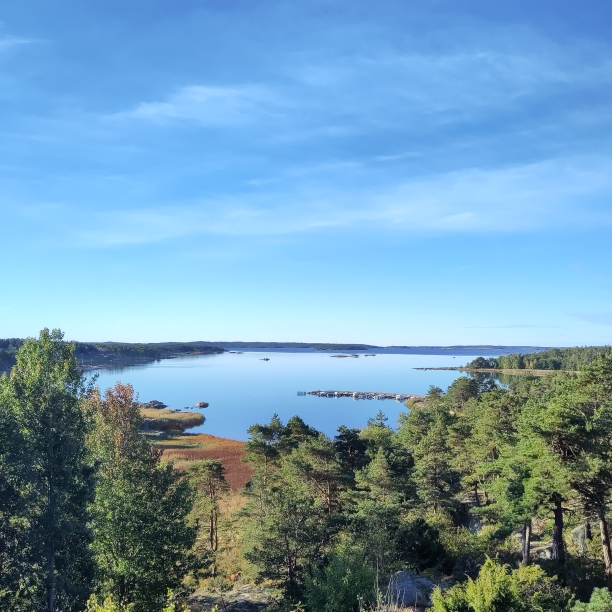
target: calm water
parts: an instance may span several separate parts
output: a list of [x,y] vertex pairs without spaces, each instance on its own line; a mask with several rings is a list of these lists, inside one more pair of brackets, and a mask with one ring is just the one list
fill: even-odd
[[[192,430],[240,440],[247,439],[247,429],[252,423],[267,423],[275,412],[285,421],[296,413],[309,424],[331,436],[341,424],[351,427],[361,427],[381,409],[389,418],[389,424],[395,423],[403,405],[391,400],[354,400],[350,398],[321,398],[314,396],[298,396],[297,391],[326,390],[348,390],[424,394],[432,384],[445,389],[462,373],[453,371],[419,371],[412,368],[465,365],[473,356],[394,354],[378,354],[374,357],[332,358],[328,352],[270,350],[176,358],[115,370],[99,370],[98,384],[102,390],[118,381],[132,384],[141,401],[160,400],[172,408],[183,409],[203,400],[211,405],[202,411],[206,418],[204,426]],[[261,357],[268,357],[271,361],[261,361]]]

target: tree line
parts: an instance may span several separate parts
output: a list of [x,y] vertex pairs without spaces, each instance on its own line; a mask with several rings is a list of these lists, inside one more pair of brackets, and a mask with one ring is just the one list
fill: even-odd
[[540,378],[522,376],[508,389],[496,387],[494,382],[460,377],[445,392],[433,386],[423,404],[412,403],[393,429],[381,412],[362,429],[341,428],[332,440],[295,417],[283,424],[276,415],[268,424],[251,426],[246,449],[255,474],[247,491],[245,553],[257,580],[272,580],[281,585],[287,601],[301,602],[312,612],[344,612],[376,606],[393,572],[409,569],[456,584],[451,589],[434,593],[434,610],[450,612],[501,610],[586,610],[578,600],[603,599],[611,605],[592,609],[612,611],[612,601],[606,587],[612,582],[612,563],[608,506],[612,484],[612,354],[594,359],[580,374],[559,373]]
[[[191,353],[198,354],[222,353],[225,349],[220,346],[216,346],[209,343],[197,342],[182,343],[178,342],[158,343],[129,343],[107,342],[96,343],[74,342],[74,354],[79,362],[103,363],[110,359],[128,360],[133,359],[153,361],[177,353],[187,354]],[[25,339],[13,338],[8,339],[0,339],[0,371],[9,371],[16,363],[17,353]]]
[[424,402],[410,402],[395,427],[381,411],[362,428],[340,427],[334,438],[326,436],[296,416],[284,423],[275,415],[269,423],[252,425],[244,451],[254,475],[242,494],[245,502],[231,521],[230,534],[224,531],[221,502],[228,489],[220,462],[199,460],[178,473],[140,433],[141,418],[132,387],[119,383],[102,394],[94,385],[86,385],[77,363],[74,345],[65,342],[60,331],[43,330],[38,339],[27,339],[20,345],[11,374],[0,377],[0,609],[28,612],[171,611],[201,578],[224,579],[217,561],[229,539],[239,542],[239,563],[245,579],[276,586],[283,595],[276,604],[278,611],[339,612],[384,609],[384,592],[393,573],[403,569],[428,576],[445,588],[433,592],[433,612],[555,611],[612,612],[612,560],[608,509],[612,484],[612,354],[597,357],[579,373],[559,372],[540,378],[520,376],[506,389],[492,383],[460,376],[446,391],[432,386]]
[[479,369],[531,369],[581,371],[592,362],[601,356],[608,355],[612,352],[612,346],[605,346],[595,346],[560,348],[553,348],[535,353],[517,353],[488,358],[479,357],[467,364],[466,368]]

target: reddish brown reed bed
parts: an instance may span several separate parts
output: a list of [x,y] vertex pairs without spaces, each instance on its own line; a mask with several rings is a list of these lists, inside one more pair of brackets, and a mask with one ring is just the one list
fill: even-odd
[[225,477],[232,490],[242,489],[252,477],[252,470],[248,464],[242,462],[244,455],[244,442],[213,436],[209,434],[188,434],[170,439],[159,444],[165,458],[174,462],[177,468],[182,469],[191,461],[206,460],[217,460],[221,462],[224,468]]

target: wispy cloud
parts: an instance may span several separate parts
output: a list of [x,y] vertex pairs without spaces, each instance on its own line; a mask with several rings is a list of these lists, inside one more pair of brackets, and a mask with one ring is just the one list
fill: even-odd
[[162,101],[143,102],[131,110],[114,114],[106,118],[119,119],[129,118],[159,122],[166,122],[174,120],[189,120],[208,126],[238,124],[260,120],[263,116],[275,114],[271,107],[278,105],[279,99],[267,88],[255,85],[244,85],[237,87],[185,86]]
[[[296,187],[279,184],[273,192],[237,193],[218,198],[208,198],[112,211],[102,210],[89,214],[86,223],[76,224],[75,231],[83,245],[102,245],[141,244],[190,235],[211,233],[234,235],[270,235],[300,233],[334,229],[338,231],[399,231],[413,234],[496,233],[548,231],[560,228],[583,229],[612,223],[612,211],[605,205],[612,195],[612,177],[612,165],[607,162],[592,160],[589,172],[567,159],[491,171],[478,169],[434,175],[401,184],[391,190],[341,191],[337,189]],[[335,172],[361,172],[360,167],[338,164]]]
[[514,325],[486,326],[466,326],[465,329],[518,329],[557,328],[562,327],[558,325],[545,325],[523,324],[516,324]]
[[0,52],[23,45],[30,44],[37,42],[36,40],[16,37],[12,36],[0,36]]
[[600,312],[596,313],[576,313],[571,316],[577,319],[594,325],[603,326],[612,326],[612,312]]

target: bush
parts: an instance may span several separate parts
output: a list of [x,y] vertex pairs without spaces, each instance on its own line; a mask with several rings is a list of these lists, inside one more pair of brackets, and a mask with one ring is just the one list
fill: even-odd
[[133,609],[133,605],[131,604],[124,606],[118,603],[114,602],[110,596],[106,598],[103,602],[99,601],[95,595],[87,601],[87,612],[129,612]]
[[607,588],[595,588],[588,603],[577,602],[570,611],[572,612],[612,612],[612,595]]
[[438,528],[429,524],[422,518],[417,518],[405,526],[400,531],[401,559],[404,561],[412,568],[422,571],[426,569],[435,568],[441,569],[447,560],[446,551],[440,539],[440,534]]
[[476,580],[469,579],[466,583],[456,585],[443,594],[439,588],[433,592],[433,612],[561,612],[566,609],[571,598],[569,590],[560,586],[555,578],[548,578],[543,570],[537,566],[522,566],[510,572],[508,567],[487,558]]
[[[95,595],[92,595],[87,603],[87,608],[86,612],[130,612],[133,610],[134,604],[122,605],[113,601],[110,596],[105,599],[101,603]],[[161,612],[188,612],[188,608],[184,605],[180,606],[170,600]],[[169,601],[172,597],[170,591],[168,595]],[[216,612],[216,607],[213,611]]]
[[340,546],[331,556],[328,564],[315,573],[314,577],[305,579],[305,594],[308,609],[314,612],[349,612],[356,611],[362,608],[364,603],[371,604],[375,601],[375,574],[366,564],[362,554],[354,548]]

